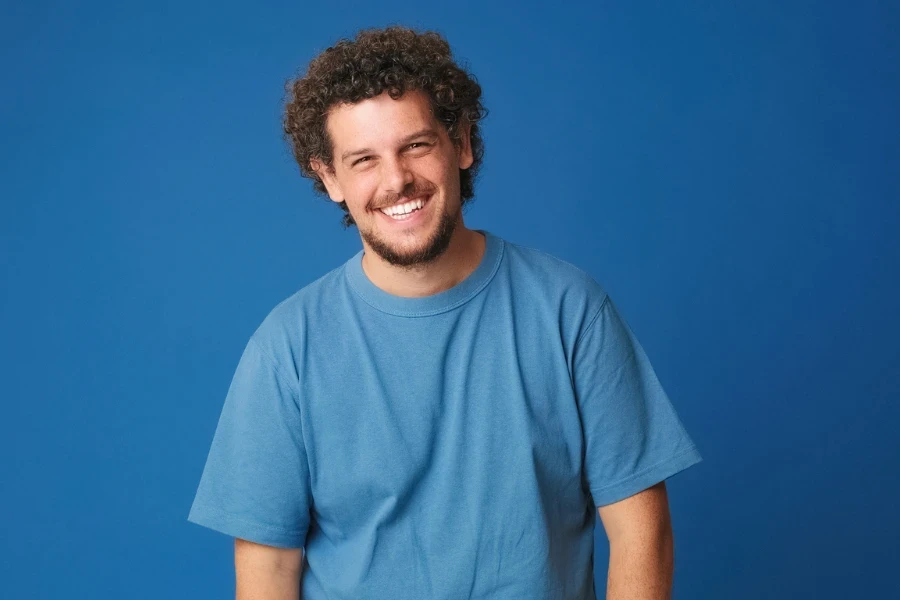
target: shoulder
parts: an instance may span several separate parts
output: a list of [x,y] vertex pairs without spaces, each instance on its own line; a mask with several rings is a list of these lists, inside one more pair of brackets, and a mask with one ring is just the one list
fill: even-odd
[[584,269],[541,250],[515,243],[505,241],[503,267],[504,275],[512,300],[512,305],[516,315],[530,323],[541,323],[559,332],[567,348],[573,348],[576,341],[600,313],[608,295],[603,285]]
[[561,301],[570,301],[583,302],[598,309],[607,296],[606,290],[590,273],[575,265],[541,250],[515,243],[505,241],[505,249],[510,277],[513,284],[530,287],[532,294],[548,295]]
[[343,264],[303,287],[280,302],[271,309],[251,336],[251,342],[255,344],[275,362],[286,370],[295,370],[296,360],[305,347],[310,328],[330,320],[337,306],[342,304],[341,296],[346,293],[346,287]]

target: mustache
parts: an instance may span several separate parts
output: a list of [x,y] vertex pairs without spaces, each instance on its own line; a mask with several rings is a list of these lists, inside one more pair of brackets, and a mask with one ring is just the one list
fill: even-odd
[[378,210],[398,203],[405,199],[407,200],[418,197],[432,194],[435,190],[434,185],[418,184],[411,184],[403,189],[402,193],[391,193],[385,194],[374,199],[368,207],[372,210]]

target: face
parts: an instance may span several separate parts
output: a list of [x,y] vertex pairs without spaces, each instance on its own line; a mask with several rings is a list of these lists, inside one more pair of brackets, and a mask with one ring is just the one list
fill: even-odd
[[461,221],[461,200],[459,186],[459,170],[468,168],[473,162],[468,127],[464,131],[458,147],[452,143],[445,128],[433,115],[426,94],[412,89],[395,101],[387,93],[350,105],[342,105],[331,109],[327,119],[327,128],[332,142],[333,164],[330,169],[317,160],[311,163],[335,202],[344,201],[359,230],[365,248],[393,265],[410,266],[429,262],[446,250],[456,227]]

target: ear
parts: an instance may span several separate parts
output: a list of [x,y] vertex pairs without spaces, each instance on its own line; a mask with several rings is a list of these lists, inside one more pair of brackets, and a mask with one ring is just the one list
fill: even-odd
[[471,132],[471,123],[465,123],[460,126],[460,137],[457,149],[459,169],[463,170],[468,169],[474,162],[470,136]]
[[310,167],[317,175],[324,185],[331,200],[335,202],[339,203],[344,201],[344,196],[336,177],[334,170],[330,167],[326,165],[320,160],[315,158],[310,160]]

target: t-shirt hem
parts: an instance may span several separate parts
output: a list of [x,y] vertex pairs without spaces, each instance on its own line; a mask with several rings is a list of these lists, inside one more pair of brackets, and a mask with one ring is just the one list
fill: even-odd
[[187,521],[230,536],[261,544],[286,548],[302,548],[305,544],[305,535],[298,532],[287,532],[267,525],[251,522],[214,508],[195,504],[191,509]]
[[599,507],[622,500],[648,488],[702,461],[702,457],[696,447],[692,446],[662,462],[656,464],[611,485],[596,489],[592,488],[591,492],[595,505]]

